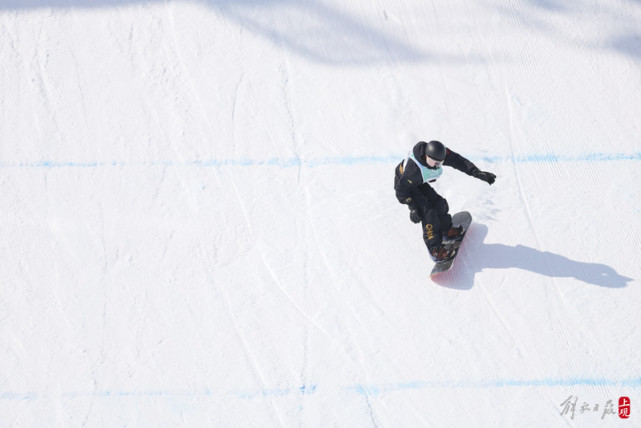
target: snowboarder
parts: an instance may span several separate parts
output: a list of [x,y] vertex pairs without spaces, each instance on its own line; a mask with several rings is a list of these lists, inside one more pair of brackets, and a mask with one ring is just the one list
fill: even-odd
[[461,227],[457,228],[452,227],[452,219],[447,201],[434,190],[431,184],[437,180],[443,172],[442,165],[452,167],[469,175],[484,181],[491,185],[495,182],[496,176],[489,172],[480,171],[471,161],[445,147],[441,142],[433,140],[429,142],[419,141],[409,153],[407,158],[396,167],[394,188],[399,202],[408,206],[410,210],[410,218],[413,223],[422,223],[423,237],[431,257],[438,262],[446,259],[450,256],[449,251],[443,244],[443,238],[454,239],[463,232]]

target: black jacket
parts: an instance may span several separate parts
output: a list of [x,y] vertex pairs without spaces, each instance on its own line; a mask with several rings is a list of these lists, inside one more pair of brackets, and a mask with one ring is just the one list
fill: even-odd
[[[396,196],[400,203],[409,205],[410,209],[414,209],[420,206],[422,197],[428,194],[431,189],[430,183],[424,181],[422,173],[420,168],[413,159],[409,158],[402,162],[396,167],[395,188]],[[480,170],[470,161],[457,153],[446,148],[446,154],[443,165],[451,167],[472,176]],[[414,158],[424,167],[430,168],[425,162],[425,152],[427,143],[422,141],[414,145],[413,152]]]

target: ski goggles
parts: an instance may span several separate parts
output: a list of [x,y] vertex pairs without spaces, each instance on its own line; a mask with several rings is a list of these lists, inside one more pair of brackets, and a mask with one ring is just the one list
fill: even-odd
[[426,156],[426,163],[432,168],[436,168],[440,167],[443,163],[443,160],[437,160],[432,158],[428,156]]

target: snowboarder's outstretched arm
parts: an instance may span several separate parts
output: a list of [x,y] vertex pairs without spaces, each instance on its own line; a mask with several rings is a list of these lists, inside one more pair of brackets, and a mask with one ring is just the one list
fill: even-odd
[[488,172],[480,171],[476,165],[464,157],[448,148],[446,151],[446,156],[443,165],[452,167],[462,172],[486,182],[491,185],[495,182],[496,176],[495,174]]

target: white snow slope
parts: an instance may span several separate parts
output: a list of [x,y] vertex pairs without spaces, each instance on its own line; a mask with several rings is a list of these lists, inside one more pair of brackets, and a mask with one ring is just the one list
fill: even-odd
[[[0,427],[596,427],[641,426],[641,4],[638,0],[568,1],[356,0],[200,0],[0,0]],[[410,222],[407,208],[397,202],[393,189],[394,168],[418,140],[437,139],[499,177],[493,187],[450,168],[436,185],[453,211],[469,210],[475,218],[454,269],[434,282],[420,227]],[[619,418],[619,397],[631,398],[630,420]]]

